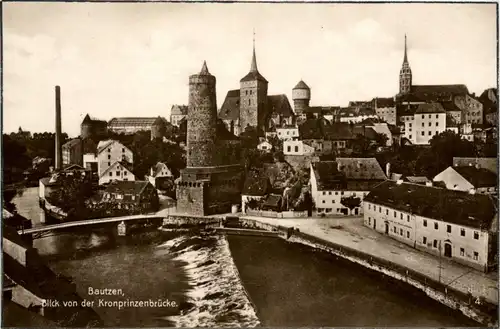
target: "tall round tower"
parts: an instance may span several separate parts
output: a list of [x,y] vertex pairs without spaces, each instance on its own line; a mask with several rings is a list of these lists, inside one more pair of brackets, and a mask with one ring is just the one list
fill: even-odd
[[209,72],[205,61],[200,73],[189,76],[189,102],[187,118],[187,167],[208,167],[216,165],[214,159],[216,136],[217,111],[216,94],[216,78]]
[[84,139],[93,137],[92,128],[92,121],[89,116],[88,114],[87,114],[81,124],[81,138]]
[[156,119],[151,127],[151,140],[153,140],[157,138],[163,138],[165,135],[166,126],[164,121],[161,117],[157,117],[157,119]]
[[311,93],[310,89],[304,81],[300,80],[298,84],[292,89],[292,97],[294,104],[294,110],[296,115],[300,115],[303,111],[309,107],[310,97],[311,99]]

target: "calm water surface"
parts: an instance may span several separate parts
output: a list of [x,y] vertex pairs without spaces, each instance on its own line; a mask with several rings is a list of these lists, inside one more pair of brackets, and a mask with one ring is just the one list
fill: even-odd
[[[107,326],[134,326],[141,327],[164,326],[286,326],[476,326],[475,322],[426,297],[415,289],[389,282],[381,276],[359,266],[307,247],[271,238],[232,236],[179,236],[164,232],[144,232],[130,237],[117,237],[115,230],[103,229],[74,234],[58,235],[35,240],[34,245],[47,260],[52,270],[73,277],[80,297],[95,301],[100,298],[145,300],[168,299],[177,303],[177,308],[124,308],[94,307]],[[41,225],[38,204],[37,188],[30,188],[14,200],[21,214],[35,221],[35,225]],[[88,287],[122,289],[125,296],[89,296]]]

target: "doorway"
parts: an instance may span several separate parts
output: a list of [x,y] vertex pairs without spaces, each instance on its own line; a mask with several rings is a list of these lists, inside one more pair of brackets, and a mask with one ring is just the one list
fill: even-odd
[[444,248],[444,256],[447,257],[451,258],[452,256],[452,248],[450,243],[445,243]]
[[386,221],[385,226],[385,234],[389,234],[389,225]]
[[374,217],[373,222],[373,229],[376,229],[376,220]]

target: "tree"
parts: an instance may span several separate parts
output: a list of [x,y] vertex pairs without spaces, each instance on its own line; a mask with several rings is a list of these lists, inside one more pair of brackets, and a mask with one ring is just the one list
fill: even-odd
[[350,212],[361,205],[361,199],[358,197],[352,196],[348,196],[350,197],[342,197],[341,200],[341,204],[347,208],[348,208]]
[[376,133],[375,137],[374,138],[375,144],[379,147],[383,147],[387,146],[387,143],[388,139],[387,135],[386,135],[382,133]]
[[92,195],[92,189],[91,182],[83,176],[76,172],[72,174],[62,174],[58,175],[57,180],[59,186],[47,196],[47,199],[50,203],[66,212],[70,213],[72,212],[79,215],[86,213],[85,201]]

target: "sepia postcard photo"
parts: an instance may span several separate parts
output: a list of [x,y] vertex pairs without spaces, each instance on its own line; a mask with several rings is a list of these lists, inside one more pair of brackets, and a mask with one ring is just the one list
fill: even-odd
[[110,2],[4,1],[1,5],[2,177],[2,327],[86,328],[127,327],[498,327],[498,3],[418,3]]

